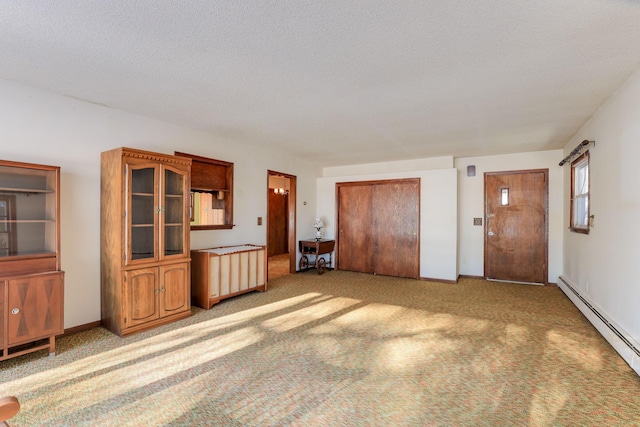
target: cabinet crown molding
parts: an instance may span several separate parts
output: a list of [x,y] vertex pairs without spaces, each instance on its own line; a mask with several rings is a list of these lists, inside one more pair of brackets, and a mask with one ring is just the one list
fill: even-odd
[[171,163],[183,165],[191,165],[191,159],[186,158],[172,155],[164,155],[160,153],[149,152],[141,150],[126,148],[122,147],[122,154],[128,157],[149,160],[156,161],[160,160],[166,163]]

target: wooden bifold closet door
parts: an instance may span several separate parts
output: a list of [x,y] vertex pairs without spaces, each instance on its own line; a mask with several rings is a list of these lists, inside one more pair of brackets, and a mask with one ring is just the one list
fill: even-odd
[[337,269],[345,270],[401,277],[419,278],[419,179],[407,179],[405,180],[373,181],[336,184],[338,210]]

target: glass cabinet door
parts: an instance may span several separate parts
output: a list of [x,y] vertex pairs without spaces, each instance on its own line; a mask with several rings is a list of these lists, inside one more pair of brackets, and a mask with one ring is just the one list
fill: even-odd
[[58,251],[57,230],[57,195],[59,171],[57,167],[48,167],[42,166],[42,169],[14,166],[9,166],[10,162],[3,161],[0,165],[0,258],[4,257],[21,256],[55,257]]
[[0,257],[4,257],[16,254],[16,225],[14,221],[15,214],[16,196],[12,194],[4,194],[0,193]]
[[146,261],[158,259],[157,248],[158,235],[157,237],[159,207],[157,190],[158,166],[146,164],[127,164],[129,192],[127,211],[128,237],[127,261]]
[[185,207],[185,199],[188,193],[186,172],[180,170],[168,167],[163,167],[163,184],[162,223],[162,257],[169,257],[173,255],[184,256],[186,251],[185,236],[186,225],[188,220]]

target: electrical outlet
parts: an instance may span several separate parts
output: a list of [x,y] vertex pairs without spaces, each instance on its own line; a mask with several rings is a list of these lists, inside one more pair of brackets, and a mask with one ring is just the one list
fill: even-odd
[[474,226],[482,226],[482,218],[474,218],[473,222]]
[[260,226],[262,225],[262,219],[264,218],[260,217],[257,217],[257,225]]

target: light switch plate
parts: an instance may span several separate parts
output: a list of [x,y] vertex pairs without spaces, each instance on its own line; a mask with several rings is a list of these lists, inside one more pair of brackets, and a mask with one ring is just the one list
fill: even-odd
[[257,217],[257,225],[260,226],[262,225],[262,217]]

